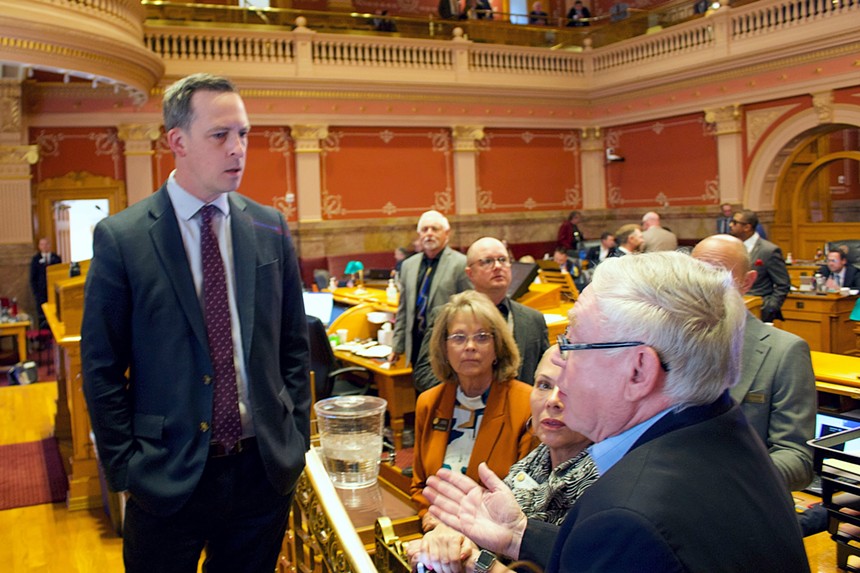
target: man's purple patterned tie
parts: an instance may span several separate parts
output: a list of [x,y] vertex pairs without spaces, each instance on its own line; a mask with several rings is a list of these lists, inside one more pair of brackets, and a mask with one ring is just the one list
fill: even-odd
[[214,372],[214,389],[212,427],[212,440],[221,444],[230,452],[241,437],[242,429],[238,406],[238,394],[234,364],[230,312],[228,300],[224,267],[217,238],[212,228],[212,220],[218,208],[212,205],[206,205],[201,210],[201,251],[203,276],[204,309],[207,335]]

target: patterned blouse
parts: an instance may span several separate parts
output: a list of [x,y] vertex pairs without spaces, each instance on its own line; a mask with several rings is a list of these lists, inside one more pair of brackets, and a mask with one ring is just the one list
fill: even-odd
[[527,517],[560,525],[572,505],[599,476],[595,465],[589,453],[585,450],[573,458],[560,463],[555,469],[551,470],[550,450],[545,444],[541,444],[524,458],[513,465],[504,481],[512,490],[519,505]]

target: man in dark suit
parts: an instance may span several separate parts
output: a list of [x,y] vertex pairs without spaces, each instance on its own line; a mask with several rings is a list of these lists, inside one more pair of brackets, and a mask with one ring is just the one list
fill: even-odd
[[[542,356],[549,346],[546,322],[541,313],[510,299],[507,294],[511,281],[511,262],[505,245],[496,238],[485,237],[473,242],[466,255],[467,263],[465,271],[476,291],[486,295],[496,305],[511,329],[521,357],[521,364],[517,379],[533,385],[535,371]],[[436,315],[435,311],[423,340],[417,361],[413,366],[413,381],[419,393],[440,383],[433,373],[430,363],[430,342]]]
[[50,242],[48,238],[43,237],[38,242],[39,252],[32,257],[30,268],[30,285],[36,304],[39,321],[39,329],[47,328],[47,322],[41,305],[48,301],[46,270],[47,266],[60,263],[61,259],[56,253],[52,252]]
[[441,19],[450,20],[454,20],[461,19],[460,0],[440,0],[438,6],[438,11]]
[[848,264],[846,253],[839,249],[832,249],[828,252],[826,265],[821,266],[819,271],[826,280],[826,285],[829,290],[838,291],[841,287],[846,287],[850,289],[860,289],[860,273],[855,266]]
[[447,303],[450,295],[472,288],[465,272],[467,258],[461,253],[448,247],[450,225],[446,217],[438,211],[433,210],[422,213],[417,226],[423,255],[407,258],[401,266],[400,281],[400,295],[393,336],[393,353],[387,358],[392,362],[396,361],[399,355],[406,354],[408,364],[416,363],[421,344],[433,309]]
[[[560,337],[558,396],[564,406],[564,424],[595,442],[590,450],[601,476],[577,501],[560,527],[524,518],[511,491],[484,465],[478,470],[486,490],[467,477],[444,469],[429,479],[423,494],[432,502],[430,513],[486,549],[536,563],[550,573],[565,571],[752,571],[809,572],[809,568],[792,501],[766,450],[727,391],[738,379],[746,311],[742,298],[726,273],[675,251],[612,259],[601,264],[573,308],[567,337]],[[460,554],[469,562],[489,563],[494,557],[471,549]]]
[[164,94],[164,126],[177,168],[158,192],[98,224],[94,234],[94,255],[87,277],[81,346],[85,394],[102,465],[112,490],[128,492],[123,537],[124,563],[128,572],[195,572],[204,546],[208,571],[273,572],[294,491],[309,443],[309,390],[307,329],[295,252],[283,215],[237,194],[245,166],[249,121],[237,89],[228,79],[197,73],[173,84]]
[[585,27],[590,26],[590,21],[591,15],[589,9],[583,5],[582,0],[576,0],[570,9],[567,14],[567,22],[566,26],[571,27]]
[[[813,454],[806,442],[813,438],[817,404],[815,380],[808,343],[798,336],[765,324],[748,312],[746,317],[740,381],[730,389],[730,395],[740,405],[750,425],[766,446],[771,459],[782,477],[787,491],[801,490],[813,479]],[[746,294],[755,280],[755,272],[751,267],[747,252],[739,239],[726,235],[715,235],[700,241],[692,251],[693,257],[730,271],[741,294]]]
[[790,289],[790,279],[781,250],[778,246],[762,238],[756,231],[759,221],[756,213],[750,210],[742,210],[734,214],[731,223],[731,234],[743,241],[757,275],[754,283],[748,294],[762,297],[761,320],[766,323],[772,323],[775,319],[783,320],[781,308]]
[[625,224],[616,231],[615,235],[617,246],[611,257],[620,257],[628,254],[639,253],[644,245],[644,237],[639,225],[635,224]]
[[601,262],[607,258],[615,256],[616,244],[615,236],[610,232],[602,232],[600,239],[600,245],[597,245],[590,248],[587,253],[587,259],[589,263],[589,268],[594,268]]

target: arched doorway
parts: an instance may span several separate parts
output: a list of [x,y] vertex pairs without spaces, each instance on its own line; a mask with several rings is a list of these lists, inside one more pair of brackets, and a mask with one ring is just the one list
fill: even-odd
[[790,241],[783,246],[802,259],[809,259],[828,242],[834,240],[860,238],[860,149],[860,129],[854,126],[832,124],[814,129],[804,134],[784,164],[777,180],[775,199],[775,224],[790,228]]
[[[773,211],[773,223],[768,227],[769,238],[782,247],[784,253],[792,252],[796,259],[812,259],[816,250],[831,240],[860,238],[860,194],[856,160],[833,155],[843,152],[860,150],[860,106],[834,104],[827,122],[812,107],[785,118],[776,118],[773,129],[756,147],[745,176],[743,199],[744,205],[759,212]],[[794,206],[795,190],[803,177],[802,205]],[[814,175],[810,166],[816,165]]]

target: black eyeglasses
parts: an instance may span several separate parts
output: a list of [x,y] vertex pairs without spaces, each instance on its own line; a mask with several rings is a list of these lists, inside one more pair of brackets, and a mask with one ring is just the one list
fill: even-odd
[[511,260],[506,256],[501,256],[493,258],[482,258],[475,261],[468,266],[471,266],[477,264],[482,268],[489,267],[494,267],[496,263],[503,267],[511,266]]
[[[645,342],[637,341],[606,342],[598,343],[572,343],[563,333],[558,335],[557,340],[559,350],[562,354],[563,359],[567,357],[563,352],[571,351],[597,349],[606,349],[632,347],[641,346],[643,345],[648,346]],[[669,372],[670,368],[668,364],[661,359],[660,363],[662,368],[665,372]]]
[[729,221],[729,222],[730,225],[735,224],[740,225],[749,224],[744,221],[733,219]]

